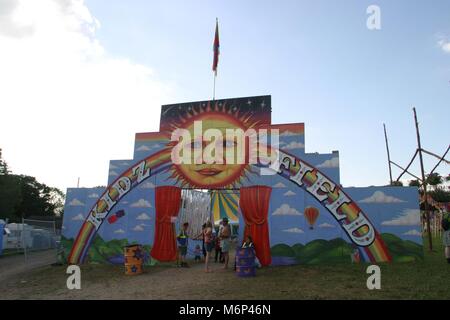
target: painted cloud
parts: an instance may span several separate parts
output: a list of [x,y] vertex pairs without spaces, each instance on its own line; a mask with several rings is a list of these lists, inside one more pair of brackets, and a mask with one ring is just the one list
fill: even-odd
[[72,221],[82,221],[86,219],[84,217],[81,213],[71,218]]
[[113,232],[116,234],[125,234],[125,231],[122,229],[118,229]]
[[280,182],[276,184],[272,187],[275,188],[286,188],[286,184],[285,186],[282,182]]
[[272,215],[277,216],[277,215],[282,216],[300,216],[303,214],[294,208],[290,207],[289,204],[284,203],[272,213]]
[[388,195],[387,195],[381,191],[375,191],[372,196],[369,197],[359,201],[361,203],[397,203],[406,202],[402,200]]
[[283,194],[283,195],[287,197],[290,196],[295,196],[296,194],[296,193],[290,190],[288,190],[288,191]]
[[301,234],[305,232],[301,229],[296,227],[292,228],[291,228],[283,230],[283,232],[294,233]]
[[88,197],[89,198],[99,198],[99,195],[96,193],[91,193],[93,194],[89,194]]
[[323,223],[318,226],[320,228],[335,228],[335,226],[331,224],[327,223]]
[[140,188],[145,189],[151,189],[155,188],[155,185],[151,182],[147,182],[143,183],[140,187]]
[[144,231],[144,227],[141,225],[136,225],[133,229],[133,231],[140,232]]
[[84,206],[85,204],[79,200],[75,198],[73,200],[69,202],[69,206]]
[[139,199],[138,201],[131,204],[130,207],[137,207],[141,208],[146,207],[150,208],[152,207],[150,203],[151,202],[149,202],[144,199]]
[[317,164],[317,168],[335,168],[339,167],[339,159],[338,157],[334,157],[331,159],[327,160],[322,163],[318,165]]
[[279,135],[284,137],[295,136],[300,135],[300,133],[297,133],[287,130],[283,132]]
[[151,148],[145,145],[143,145],[141,146],[135,150],[140,152],[144,151],[150,151],[151,149]]
[[137,220],[149,220],[151,219],[149,215],[145,213],[141,213],[136,219]]
[[291,141],[293,142],[291,142],[285,146],[283,146],[283,149],[291,150],[296,149],[302,149],[304,148],[304,144],[299,142]]
[[410,230],[402,234],[403,235],[416,236],[421,237],[422,235],[423,234],[419,231],[415,229],[411,229],[413,230]]
[[419,209],[405,209],[400,215],[391,220],[384,221],[380,224],[382,225],[387,226],[415,226],[420,225],[420,213]]

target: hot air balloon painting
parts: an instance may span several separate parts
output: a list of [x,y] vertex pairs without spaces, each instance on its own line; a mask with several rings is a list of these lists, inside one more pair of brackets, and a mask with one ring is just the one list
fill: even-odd
[[310,206],[305,208],[304,215],[310,226],[311,231],[312,230],[314,229],[313,227],[319,215],[319,211],[317,208]]

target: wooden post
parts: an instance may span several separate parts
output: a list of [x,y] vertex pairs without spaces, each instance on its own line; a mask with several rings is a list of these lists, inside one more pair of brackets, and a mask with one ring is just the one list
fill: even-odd
[[428,233],[429,245],[429,249],[431,252],[433,248],[432,243],[432,237],[430,225],[430,216],[428,208],[427,182],[426,179],[424,168],[422,152],[421,143],[420,138],[419,127],[417,119],[416,109],[414,108],[413,107],[414,118],[415,120],[416,132],[418,147],[418,151],[419,155],[420,163],[422,178],[422,182],[424,198],[424,205],[426,221]]
[[386,127],[384,123],[383,123],[385,139],[386,148],[387,152],[388,162],[389,174],[390,180],[390,184],[391,186],[393,182],[392,177],[391,164],[389,148],[387,135],[386,131]]

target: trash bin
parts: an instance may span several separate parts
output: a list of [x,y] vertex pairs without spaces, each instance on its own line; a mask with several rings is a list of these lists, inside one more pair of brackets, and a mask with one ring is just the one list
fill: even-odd
[[242,277],[252,277],[256,276],[255,252],[254,248],[239,248],[236,252],[236,272],[237,276]]
[[138,244],[132,244],[134,245],[129,245],[124,248],[125,275],[135,275],[143,273],[143,268],[144,254],[142,246]]

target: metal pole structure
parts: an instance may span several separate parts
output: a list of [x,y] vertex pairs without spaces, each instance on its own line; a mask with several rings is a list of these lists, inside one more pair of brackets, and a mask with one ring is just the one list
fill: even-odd
[[423,192],[425,201],[424,200],[424,205],[426,220],[428,234],[429,244],[429,249],[431,252],[433,248],[432,243],[432,238],[430,224],[430,216],[428,208],[427,182],[426,180],[424,168],[422,152],[419,128],[416,111],[415,107],[413,107],[414,118],[415,122],[417,139],[420,164],[421,169],[422,179]]
[[392,177],[391,164],[389,148],[387,135],[386,131],[386,127],[384,123],[383,123],[385,139],[386,148],[387,152],[388,162],[389,174],[390,180],[390,184],[391,186],[393,182]]

